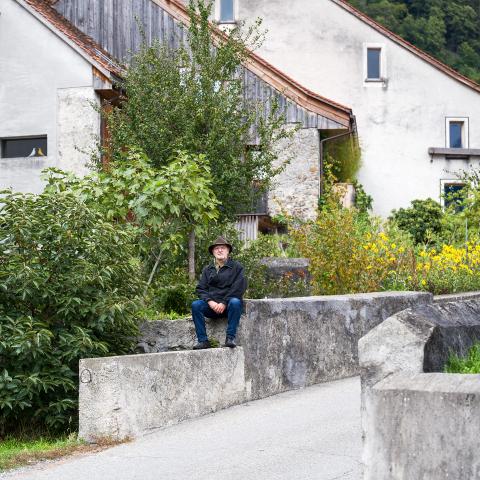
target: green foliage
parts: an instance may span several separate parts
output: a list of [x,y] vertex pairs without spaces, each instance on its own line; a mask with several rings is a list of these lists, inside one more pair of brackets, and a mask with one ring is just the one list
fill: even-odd
[[152,311],[156,312],[156,317],[161,312],[174,312],[180,316],[184,316],[190,313],[192,301],[196,299],[195,290],[196,282],[190,282],[186,273],[185,269],[180,268],[174,269],[163,268],[155,280],[149,293],[147,303]]
[[442,227],[443,212],[439,203],[429,198],[425,200],[412,200],[410,208],[401,208],[398,210],[393,210],[389,219],[395,222],[399,228],[409,233],[416,244],[425,243],[430,243],[435,236],[440,234]]
[[368,215],[368,213],[372,208],[373,200],[372,196],[366,193],[362,184],[357,181],[353,181],[353,185],[355,189],[355,207],[361,214]]
[[464,0],[460,2],[447,0],[350,0],[350,3],[407,40],[477,82],[480,80],[480,0]]
[[359,145],[355,140],[348,136],[330,142],[326,142],[325,155],[325,163],[329,164],[331,168],[331,172],[338,182],[350,183],[356,180],[356,175],[361,166],[361,151]]
[[271,278],[268,274],[267,269],[261,262],[263,258],[278,257],[287,257],[294,258],[299,256],[298,251],[293,243],[293,241],[288,235],[259,235],[256,240],[248,242],[236,257],[244,266],[246,275],[248,279],[248,289],[246,293],[246,298],[288,297],[305,296],[309,294],[309,288],[308,279],[288,272],[280,278]]
[[72,453],[76,450],[85,449],[85,445],[83,441],[78,440],[75,434],[57,437],[42,436],[34,438],[31,435],[18,437],[7,437],[0,442],[0,472],[8,469],[17,467],[41,460],[55,458]]
[[[256,196],[267,189],[271,180],[280,169],[272,165],[277,156],[273,148],[278,140],[289,135],[276,105],[268,113],[261,103],[244,101],[241,64],[247,59],[249,49],[253,50],[259,46],[263,37],[258,23],[244,32],[239,25],[223,38],[212,36],[208,20],[214,3],[192,0],[189,5],[191,24],[186,34],[186,40],[173,51],[158,42],[151,45],[144,44],[133,57],[122,86],[126,99],[121,106],[105,113],[111,135],[108,153],[116,164],[124,161],[124,145],[134,145],[140,147],[150,159],[155,169],[166,167],[179,150],[195,155],[203,155],[202,160],[209,168],[213,179],[212,188],[221,206],[221,217],[227,218],[252,205],[252,183],[257,182]],[[261,147],[258,151],[244,148],[251,142],[251,132],[256,124]]]
[[452,353],[449,357],[444,369],[445,373],[452,373],[475,374],[480,374],[480,343],[475,343],[469,350],[465,358],[460,357],[456,354]]
[[203,155],[190,155],[184,152],[177,152],[165,166],[155,168],[140,148],[132,148],[122,153],[122,161],[110,164],[108,170],[103,170],[82,178],[54,169],[47,170],[48,191],[53,193],[67,191],[73,192],[87,205],[102,212],[106,219],[116,223],[126,223],[131,222],[140,227],[138,241],[145,255],[157,257],[167,251],[177,253],[185,243],[185,239],[192,227],[199,234],[204,226],[218,217],[217,207],[218,203],[212,190],[212,182],[211,173]]
[[52,428],[75,428],[79,358],[128,353],[137,330],[135,314],[143,287],[139,262],[135,260],[136,249],[131,231],[105,220],[102,214],[90,208],[71,193],[15,194],[7,192],[2,198],[3,205],[0,214],[0,435],[6,430],[15,428],[22,421],[44,424]]

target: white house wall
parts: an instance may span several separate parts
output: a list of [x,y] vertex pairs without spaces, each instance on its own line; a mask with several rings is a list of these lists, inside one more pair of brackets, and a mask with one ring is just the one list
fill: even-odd
[[89,158],[88,150],[94,145],[93,134],[99,134],[99,116],[91,104],[98,100],[92,86],[92,66],[70,47],[21,6],[12,0],[1,0],[0,5],[0,139],[15,137],[47,135],[48,157],[26,158],[0,158],[0,188],[12,187],[15,191],[36,192],[43,190],[39,172],[44,168],[53,166],[83,174]]
[[[386,216],[394,208],[408,205],[412,199],[430,197],[440,201],[440,180],[456,178],[453,172],[479,165],[478,156],[473,161],[459,160],[445,161],[443,157],[430,158],[428,147],[446,147],[445,117],[469,117],[469,148],[480,148],[480,94],[438,70],[430,64],[411,53],[329,0],[263,0],[238,0],[239,19],[253,20],[258,17],[263,18],[263,25],[268,31],[264,44],[258,53],[275,66],[307,87],[331,99],[350,106],[356,116],[364,163],[358,176],[368,193],[374,195],[374,212]],[[389,83],[384,86],[380,83],[368,84],[364,82],[364,50],[367,43],[382,45],[386,53],[386,76]]]

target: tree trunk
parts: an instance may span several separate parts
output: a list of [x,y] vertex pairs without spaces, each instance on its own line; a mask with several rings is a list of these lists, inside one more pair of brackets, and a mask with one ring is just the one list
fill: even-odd
[[195,233],[193,228],[189,234],[188,249],[188,268],[189,280],[193,282],[195,279]]

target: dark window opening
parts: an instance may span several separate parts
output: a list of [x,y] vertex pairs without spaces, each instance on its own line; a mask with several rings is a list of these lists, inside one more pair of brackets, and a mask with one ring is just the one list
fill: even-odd
[[449,130],[450,148],[463,148],[463,128],[464,122],[455,122],[453,121],[449,123]]
[[380,73],[381,69],[380,67],[381,53],[381,49],[375,48],[367,48],[367,79],[380,80]]
[[21,138],[1,139],[1,157],[4,158],[33,157],[42,157],[47,156],[47,136],[41,136],[37,137],[27,137]]
[[234,20],[234,0],[220,0],[220,22],[233,22]]
[[454,207],[455,212],[459,212],[463,210],[463,205],[462,205],[465,195],[464,189],[465,185],[460,183],[445,183],[443,187],[444,203],[445,208]]

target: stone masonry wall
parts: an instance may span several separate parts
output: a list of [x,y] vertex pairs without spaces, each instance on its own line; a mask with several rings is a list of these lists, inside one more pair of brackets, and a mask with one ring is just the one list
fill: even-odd
[[276,166],[287,163],[284,170],[274,178],[274,183],[269,192],[268,201],[268,212],[272,217],[284,212],[303,219],[315,219],[319,195],[319,134],[316,128],[298,129],[291,140],[282,140],[278,146],[279,156]]

